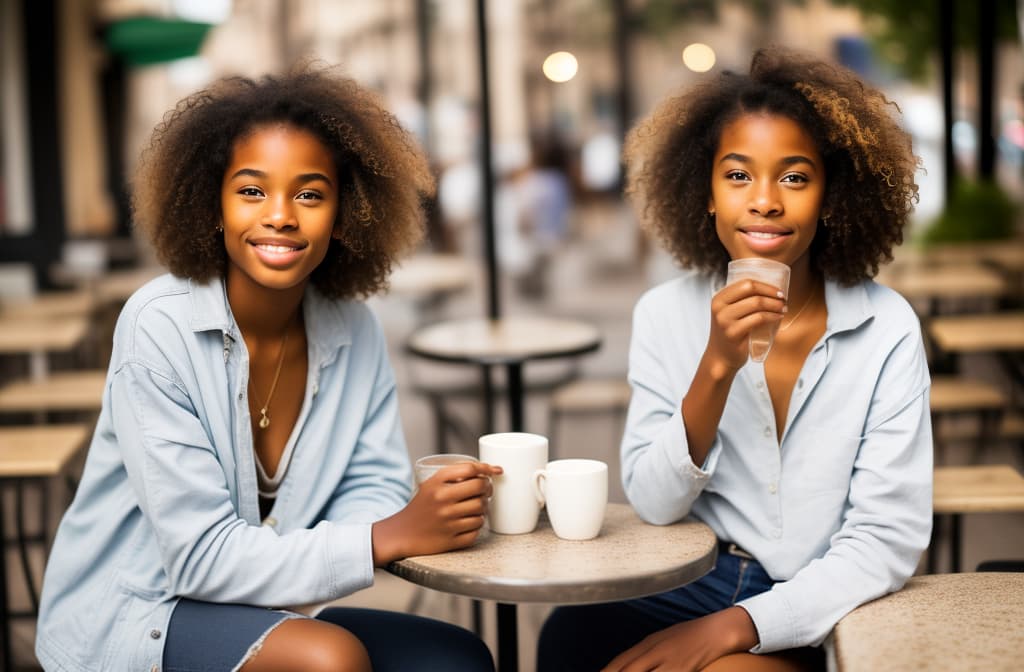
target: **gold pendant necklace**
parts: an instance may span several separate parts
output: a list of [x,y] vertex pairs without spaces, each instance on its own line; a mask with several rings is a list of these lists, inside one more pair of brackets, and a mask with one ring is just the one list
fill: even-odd
[[793,318],[786,324],[779,327],[778,331],[781,333],[794,324],[810,303],[812,298],[817,294],[817,288],[806,298],[804,303]]
[[266,399],[260,411],[260,418],[258,422],[258,428],[265,429],[270,425],[270,420],[267,411],[277,385],[283,364],[286,347],[290,331],[290,321],[288,327],[286,327],[285,334],[282,340],[275,373],[271,387]]

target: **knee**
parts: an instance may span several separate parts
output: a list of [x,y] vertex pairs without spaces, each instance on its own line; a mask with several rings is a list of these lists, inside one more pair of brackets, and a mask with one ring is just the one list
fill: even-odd
[[340,627],[314,620],[294,619],[281,624],[269,634],[260,649],[243,668],[243,672],[289,672],[293,670],[305,672],[371,672],[371,664],[366,648],[358,638],[350,632]]
[[371,664],[369,656],[363,644],[356,637],[346,630],[339,629],[330,636],[318,638],[309,643],[300,655],[303,663],[298,667],[307,672],[371,672]]

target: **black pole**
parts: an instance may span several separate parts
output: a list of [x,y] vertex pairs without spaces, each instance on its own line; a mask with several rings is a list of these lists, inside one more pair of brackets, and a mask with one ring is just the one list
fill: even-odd
[[630,35],[631,25],[627,0],[613,0],[614,22],[614,40],[616,71],[618,88],[617,109],[618,134],[620,139],[624,139],[632,120],[632,90],[630,44]]
[[942,92],[943,120],[944,131],[943,158],[945,176],[944,193],[946,206],[951,202],[957,175],[957,169],[954,156],[952,131],[954,122],[953,95],[954,41],[954,0],[941,0],[939,16],[940,26],[940,45]]
[[993,180],[995,172],[995,138],[993,124],[993,107],[995,70],[996,12],[994,0],[979,0],[977,5],[979,25],[978,40],[978,60],[979,88],[978,92],[979,126],[979,179],[984,180]]
[[486,0],[477,0],[477,25],[479,52],[481,146],[480,151],[482,190],[482,213],[484,254],[487,273],[487,283],[488,315],[491,319],[499,319],[500,309],[498,287],[498,264],[496,255],[493,187],[492,152],[492,132],[491,127],[486,7]]
[[419,62],[419,79],[417,89],[417,97],[423,112],[423,134],[421,139],[424,150],[428,157],[432,156],[432,141],[430,111],[430,105],[433,86],[430,31],[431,11],[429,6],[430,0],[416,0],[417,47]]

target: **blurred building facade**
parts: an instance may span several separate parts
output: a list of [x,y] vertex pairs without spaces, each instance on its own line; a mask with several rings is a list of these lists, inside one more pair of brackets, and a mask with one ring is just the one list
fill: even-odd
[[[422,140],[440,174],[452,166],[473,166],[479,152],[477,3],[472,0],[208,0],[3,0],[0,69],[3,75],[2,171],[0,178],[2,262],[28,257],[42,269],[57,260],[67,240],[131,236],[125,182],[152,127],[177,100],[222,75],[278,72],[304,58],[339,64],[351,76],[380,93],[389,109]],[[665,96],[705,75],[685,67],[679,54],[691,43],[704,43],[714,51],[713,71],[745,68],[755,48],[773,42],[799,47],[867,69],[905,105],[908,126],[917,136],[928,173],[922,176],[922,214],[931,215],[941,204],[940,191],[930,185],[943,177],[936,155],[936,82],[908,83],[872,65],[866,39],[868,22],[854,6],[822,0],[799,2],[669,2],[650,0],[492,0],[487,3],[493,137],[498,174],[529,160],[531,144],[539,137],[556,138],[575,153],[574,185],[582,192],[601,191],[616,199],[620,183],[616,159],[623,130]],[[110,48],[110,26],[140,16],[215,22],[194,57],[136,65]],[[998,110],[1011,138],[1023,128],[1019,44],[998,51]],[[958,116],[970,122],[976,77],[967,53],[957,67]],[[571,51],[579,65],[574,78],[555,84],[541,73],[543,60],[554,51]],[[1001,177],[1019,191],[1021,167],[1007,159]],[[473,221],[478,197],[451,206]],[[968,124],[959,142],[968,171],[971,138]],[[1007,157],[1024,153],[1010,143]]]

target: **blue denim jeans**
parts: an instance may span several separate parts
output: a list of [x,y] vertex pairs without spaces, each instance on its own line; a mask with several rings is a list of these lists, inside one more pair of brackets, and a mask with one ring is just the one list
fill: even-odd
[[701,579],[675,590],[647,597],[621,602],[561,607],[553,612],[543,626],[538,647],[537,672],[598,671],[613,658],[651,634],[683,621],[691,620],[729,607],[742,600],[770,589],[774,582],[757,561],[729,554],[720,548],[715,568]]
[[[357,637],[367,649],[375,672],[402,672],[421,669],[457,672],[493,672],[493,661],[487,646],[469,631],[444,622],[403,613],[359,608],[327,608],[316,617],[343,627]],[[164,649],[164,672],[228,672],[237,668],[252,647],[285,619],[301,617],[281,611],[244,605],[218,604],[181,599],[172,613]]]

